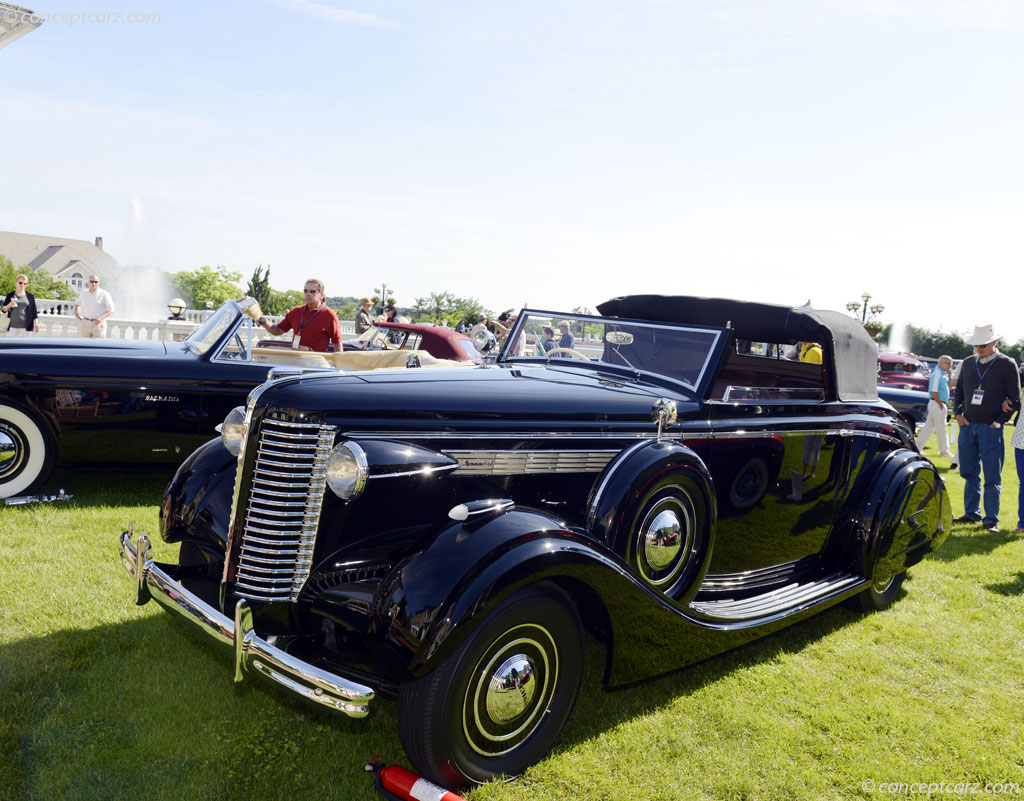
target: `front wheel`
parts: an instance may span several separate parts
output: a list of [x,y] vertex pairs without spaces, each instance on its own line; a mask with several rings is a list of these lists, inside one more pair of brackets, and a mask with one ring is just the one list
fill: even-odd
[[5,401],[0,401],[0,499],[31,491],[37,488],[48,478],[53,466],[55,449],[50,434],[37,418],[21,407]]
[[571,601],[558,587],[539,585],[514,593],[483,618],[454,652],[428,675],[401,685],[398,706],[398,718],[401,741],[413,765],[427,778],[451,788],[481,783],[497,776],[515,776],[544,756],[557,738],[575,702],[581,680],[583,644],[581,626]]

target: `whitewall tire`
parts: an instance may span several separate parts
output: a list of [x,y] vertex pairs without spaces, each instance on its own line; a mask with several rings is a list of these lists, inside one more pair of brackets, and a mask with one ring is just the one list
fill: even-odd
[[50,435],[35,417],[20,407],[5,401],[0,401],[0,499],[26,493],[38,488],[49,476],[54,463],[54,447]]

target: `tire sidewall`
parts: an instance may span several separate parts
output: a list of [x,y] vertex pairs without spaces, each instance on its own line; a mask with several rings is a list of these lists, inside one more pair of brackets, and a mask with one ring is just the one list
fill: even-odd
[[[582,675],[582,632],[570,601],[554,588],[536,588],[509,598],[491,613],[452,654],[453,665],[445,687],[441,688],[444,700],[440,707],[441,733],[447,740],[450,753],[450,768],[455,771],[461,784],[484,782],[497,775],[515,776],[545,755],[560,732],[575,702]],[[548,631],[557,650],[558,671],[547,708],[539,712],[540,722],[527,738],[510,753],[494,757],[479,754],[469,743],[463,728],[463,717],[466,699],[478,677],[473,671],[493,644],[506,633],[524,623],[536,624]]]
[[889,608],[897,598],[905,580],[906,573],[902,572],[892,577],[883,589],[876,589],[873,585],[865,591],[864,598],[868,610],[881,611]]
[[39,486],[48,476],[52,468],[54,450],[50,434],[34,414],[9,401],[3,400],[0,403],[0,428],[10,428],[14,436],[18,437],[27,451],[26,457],[18,468],[10,475],[0,477],[0,499],[31,491]]

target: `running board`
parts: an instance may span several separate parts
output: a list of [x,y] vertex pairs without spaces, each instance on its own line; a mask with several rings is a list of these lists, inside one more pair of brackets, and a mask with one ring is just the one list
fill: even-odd
[[761,594],[740,599],[721,599],[690,602],[690,609],[702,616],[725,622],[735,622],[787,616],[837,596],[847,596],[870,584],[866,578],[846,573],[835,573],[814,581],[795,583]]

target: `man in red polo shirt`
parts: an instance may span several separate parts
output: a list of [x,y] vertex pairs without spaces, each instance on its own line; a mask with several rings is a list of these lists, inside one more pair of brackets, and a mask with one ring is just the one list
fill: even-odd
[[308,279],[304,287],[305,303],[290,310],[277,325],[269,324],[265,317],[261,316],[257,322],[271,334],[278,336],[288,331],[293,331],[291,346],[295,349],[327,352],[330,343],[334,343],[334,350],[339,353],[342,349],[340,326],[336,313],[324,304],[324,285],[319,279]]

